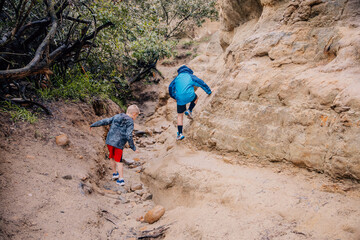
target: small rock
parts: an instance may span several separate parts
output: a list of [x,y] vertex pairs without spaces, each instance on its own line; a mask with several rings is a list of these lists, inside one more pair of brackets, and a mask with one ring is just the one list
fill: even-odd
[[78,176],[80,180],[84,181],[88,179],[90,177],[86,174],[79,174]]
[[126,186],[117,186],[116,191],[121,192],[119,193],[124,194],[130,192],[130,189]]
[[83,190],[85,194],[91,194],[93,191],[92,187],[89,186],[84,184],[83,186]]
[[104,189],[108,190],[112,190],[112,184],[108,183],[106,183],[103,185]]
[[159,134],[163,132],[162,128],[154,128],[153,131],[154,134]]
[[27,160],[28,159],[30,159],[34,160],[35,158],[35,156],[31,155],[26,155]]
[[153,195],[149,193],[145,193],[142,197],[143,202],[144,201],[151,200],[153,196]]
[[163,125],[160,127],[164,130],[168,129],[170,126],[168,123],[167,125]]
[[165,212],[165,208],[163,206],[159,205],[156,206],[145,214],[144,221],[150,224],[151,224],[157,221],[163,216]]
[[144,169],[143,168],[142,166],[138,166],[138,167],[132,169],[136,172],[140,172]]
[[147,134],[145,131],[135,130],[134,133],[135,136],[140,137],[141,137]]
[[141,183],[136,183],[131,185],[131,190],[134,191],[138,190],[142,190],[143,188]]
[[62,177],[63,179],[68,180],[72,180],[72,176],[70,175],[66,175]]
[[144,217],[142,216],[139,217],[135,220],[138,221],[143,222],[144,221]]
[[129,200],[122,196],[120,196],[118,197],[122,204],[125,204],[131,202]]
[[135,161],[131,159],[123,159],[124,163],[127,165],[131,165],[135,163]]
[[236,162],[235,163],[234,159],[227,157],[223,157],[223,159],[222,160],[226,163],[231,164],[235,164]]
[[135,158],[132,160],[136,161],[140,161],[140,158]]
[[120,203],[120,201],[116,200],[118,201],[115,201],[114,205],[119,205]]
[[69,140],[67,135],[66,134],[62,134],[56,137],[56,144],[60,146],[65,146],[69,144]]
[[156,143],[156,141],[154,140],[146,140],[144,143],[147,145],[152,145]]
[[137,190],[133,191],[138,195],[141,196],[143,196],[144,192],[141,190]]
[[142,227],[138,230],[143,231],[144,231],[148,230],[148,226],[143,226],[145,227]]
[[147,135],[152,136],[153,134],[152,130],[148,129],[149,130],[146,130]]
[[81,155],[78,156],[79,159],[83,159],[83,156]]

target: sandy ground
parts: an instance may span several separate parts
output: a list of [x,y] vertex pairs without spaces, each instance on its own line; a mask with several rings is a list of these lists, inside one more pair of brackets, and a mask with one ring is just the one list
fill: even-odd
[[169,209],[165,216],[158,224],[162,224],[175,221],[165,239],[335,239],[360,239],[360,193],[359,185],[346,181],[340,181],[334,182],[323,175],[282,164],[275,164],[271,167],[264,167],[257,164],[244,162],[240,165],[234,165],[230,162],[239,157],[233,156],[226,157],[212,153],[195,150],[187,143],[177,143],[175,147],[166,153],[159,153],[164,158],[156,159],[148,163],[143,178],[154,194],[155,202],[162,204]]
[[[54,117],[49,119],[43,119],[33,125],[25,123],[19,123],[12,125],[8,120],[9,116],[5,115],[1,116],[2,133],[8,134],[1,137],[0,178],[0,239],[130,239],[136,235],[139,228],[146,224],[136,220],[153,207],[153,201],[143,199],[148,193],[145,187],[137,193],[130,190],[131,186],[140,183],[138,169],[125,166],[125,173],[126,183],[125,187],[118,186],[110,178],[111,174],[103,137],[106,128],[96,128],[89,132],[89,123],[102,118],[95,116],[93,109],[85,104],[70,104],[56,103],[51,107],[54,111]],[[62,133],[67,134],[71,143],[65,147],[57,146],[54,137]],[[133,150],[125,149],[124,154],[125,159],[136,159],[139,163],[143,162],[142,156],[134,155]]]
[[[360,193],[359,184],[347,180],[337,181],[330,179],[326,176],[280,163],[263,166],[234,155],[224,155],[214,152],[205,152],[197,150],[189,139],[177,143],[174,138],[175,126],[164,120],[162,126],[168,130],[152,130],[155,126],[139,126],[140,129],[155,133],[137,140],[141,154],[136,154],[126,148],[124,155],[127,159],[138,159],[145,169],[143,173],[139,174],[137,168],[125,167],[125,176],[127,183],[124,188],[116,186],[110,179],[110,171],[104,147],[104,128],[98,128],[89,132],[88,125],[91,121],[102,118],[94,115],[91,108],[83,104],[68,104],[51,119],[44,119],[34,125],[24,124],[12,125],[10,129],[11,134],[1,141],[0,183],[1,189],[1,235],[1,239],[135,239],[144,231],[171,223],[164,239],[349,239],[360,240]],[[152,225],[136,221],[156,204],[162,204],[166,209],[166,213],[159,221]],[[142,196],[130,190],[131,184],[140,183],[140,176],[145,185],[142,194],[153,193],[153,200],[144,200]],[[61,133],[67,133],[71,142],[67,147],[56,146],[55,136]]]

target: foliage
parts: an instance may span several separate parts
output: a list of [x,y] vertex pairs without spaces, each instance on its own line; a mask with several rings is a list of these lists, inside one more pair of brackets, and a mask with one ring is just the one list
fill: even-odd
[[[53,81],[55,85],[51,88],[47,88],[39,90],[39,95],[44,99],[50,100],[59,99],[65,99],[80,100],[84,101],[91,100],[95,97],[105,98],[109,98],[112,96],[117,96],[117,101],[118,105],[122,103],[120,102],[125,100],[122,97],[117,95],[116,90],[115,83],[112,82],[106,79],[101,79],[101,76],[98,76],[89,72],[83,73],[80,71],[81,65],[76,65],[78,66],[72,69],[68,69],[63,77],[59,74],[55,74]],[[101,73],[98,74],[102,75]]]
[[38,120],[37,115],[24,108],[14,104],[8,101],[4,101],[0,103],[0,111],[3,112],[9,113],[11,117],[11,119],[15,122],[19,121],[28,122],[32,124],[36,122]]
[[162,19],[162,23],[165,25],[166,31],[166,38],[169,38],[177,36],[180,34],[189,30],[189,25],[195,24],[196,26],[200,27],[207,17],[212,20],[218,20],[218,13],[216,9],[216,2],[218,1],[212,0],[152,0],[158,15]]
[[[43,89],[36,92],[46,99],[55,99],[60,98],[85,100],[95,96],[108,97],[123,105],[129,97],[129,85],[134,82],[152,76],[154,71],[161,75],[156,66],[158,60],[172,56],[173,50],[178,43],[176,37],[193,25],[200,26],[206,18],[217,19],[217,13],[214,0],[182,0],[178,1],[152,0],[104,0],[100,1],[78,0],[46,0],[42,1],[32,0],[27,1],[19,0],[1,0],[0,5],[0,33],[3,37],[0,41],[0,78],[7,80],[7,87],[0,90],[0,95],[11,95],[11,84],[19,85],[19,83],[28,81]],[[6,75],[9,69],[17,68],[24,75]],[[37,64],[28,69],[23,70],[34,62]],[[50,78],[46,77],[51,73],[50,69],[54,73]],[[22,86],[15,95],[19,96]]]
[[[117,69],[120,79],[127,79],[130,83],[146,76],[140,74],[147,69],[156,69],[156,65],[157,61],[171,56],[178,41],[173,38],[186,29],[189,23],[194,23],[199,26],[204,22],[206,18],[217,19],[217,13],[215,6],[216,1],[208,0],[176,1],[151,0],[135,1],[123,1],[115,3],[109,0],[94,3],[94,9],[97,12],[96,17],[103,22],[110,21],[114,23],[115,27],[100,33],[96,42],[101,46],[91,60],[89,67],[93,70],[98,71],[106,69],[112,70]],[[169,16],[167,20],[165,16]]]
[[190,49],[191,47],[194,43],[194,41],[192,40],[188,41],[187,41],[183,43],[183,48],[186,49]]

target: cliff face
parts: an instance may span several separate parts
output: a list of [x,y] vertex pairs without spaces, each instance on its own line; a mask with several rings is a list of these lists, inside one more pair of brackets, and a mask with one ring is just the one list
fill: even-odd
[[214,149],[238,153],[243,156],[256,158],[262,161],[286,161],[321,172],[325,172],[337,177],[360,178],[360,0],[308,0],[304,1],[248,0],[222,0],[220,4],[221,10],[221,31],[213,37],[208,47],[207,57],[200,56],[192,61],[190,65],[198,76],[207,81],[214,91],[210,98],[205,98],[205,94],[199,90],[200,100],[196,120],[188,131],[195,141]]

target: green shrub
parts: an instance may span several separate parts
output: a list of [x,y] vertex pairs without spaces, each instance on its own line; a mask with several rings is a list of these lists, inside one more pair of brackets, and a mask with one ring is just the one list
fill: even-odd
[[53,87],[39,90],[40,96],[46,100],[62,99],[83,100],[81,101],[91,100],[93,97],[108,98],[115,92],[115,87],[114,83],[106,79],[98,80],[102,78],[90,73],[82,73],[79,68],[74,68],[76,69],[66,71],[65,76],[60,76],[60,74],[55,74],[52,80]]
[[191,41],[187,41],[183,43],[183,48],[186,49],[190,49],[191,47],[194,43],[194,41],[190,40]]
[[0,111],[3,112],[9,113],[11,117],[12,121],[16,122],[19,121],[28,122],[32,124],[36,122],[38,119],[35,113],[33,113],[28,110],[24,108],[7,101],[3,101],[5,102],[1,102],[0,107]]

